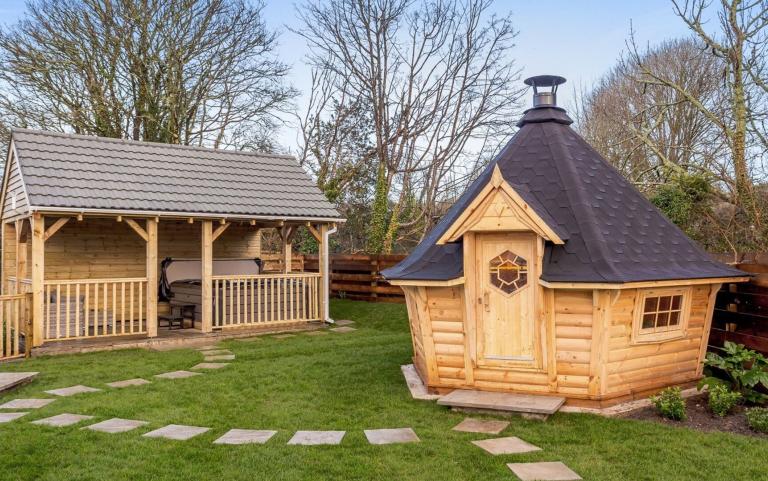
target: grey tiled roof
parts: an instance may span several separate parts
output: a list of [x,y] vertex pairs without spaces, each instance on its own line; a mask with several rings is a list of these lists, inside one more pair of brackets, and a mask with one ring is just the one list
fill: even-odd
[[97,209],[124,211],[141,211],[239,216],[270,216],[290,218],[340,218],[339,214],[293,158],[285,156],[211,149],[19,129],[14,129],[12,136],[31,206],[41,208]]
[[743,272],[715,261],[662,214],[617,171],[568,126],[572,122],[561,108],[536,108],[528,111],[519,124],[521,128],[498,156],[460,198],[404,262],[382,272],[388,279],[445,280],[463,275],[462,244],[437,245],[436,241],[443,235],[491,178],[494,167],[498,166],[504,178],[565,241],[562,246],[546,242],[541,279],[556,282],[600,282],[609,283],[746,276]]

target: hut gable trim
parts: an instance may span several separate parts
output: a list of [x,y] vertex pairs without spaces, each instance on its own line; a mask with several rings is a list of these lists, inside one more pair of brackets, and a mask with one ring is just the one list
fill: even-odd
[[543,238],[556,244],[564,244],[564,240],[552,229],[503,177],[496,165],[489,181],[456,220],[438,240],[436,244],[443,244],[456,241],[469,231],[491,232],[496,231],[531,231]]
[[30,209],[26,187],[20,167],[18,159],[18,155],[13,140],[11,140],[7,155],[2,184],[2,193],[0,196],[0,206],[2,206],[2,214],[5,219],[10,219],[27,215]]

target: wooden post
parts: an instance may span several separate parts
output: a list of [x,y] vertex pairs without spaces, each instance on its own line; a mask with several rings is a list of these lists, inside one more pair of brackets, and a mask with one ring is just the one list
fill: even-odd
[[283,244],[284,266],[284,273],[291,273],[292,269],[292,228],[283,227]]
[[212,250],[213,244],[213,232],[211,220],[205,220],[201,221],[202,227],[201,276],[202,312],[202,332],[207,333],[212,332],[213,297],[212,286],[213,254]]
[[320,292],[319,301],[320,317],[322,321],[326,321],[330,320],[326,316],[326,308],[329,298],[330,286],[329,284],[330,280],[328,247],[325,243],[327,236],[326,234],[329,229],[327,224],[321,224],[319,227],[319,236],[320,238],[318,242],[319,246],[318,252],[319,252],[318,258],[320,275]]
[[39,346],[43,344],[43,319],[45,303],[44,288],[44,254],[45,218],[39,213],[34,213],[32,219],[32,301],[33,305],[32,309],[33,331],[33,346]]
[[16,234],[17,243],[16,264],[16,293],[22,293],[22,286],[21,281],[27,278],[27,271],[28,258],[27,244],[28,240],[25,230],[25,220],[24,219],[17,221]]
[[158,304],[158,223],[156,219],[152,218],[146,220],[146,231],[147,235],[146,250],[146,275],[147,279],[146,306],[146,325],[148,337],[156,337],[158,329],[157,309]]

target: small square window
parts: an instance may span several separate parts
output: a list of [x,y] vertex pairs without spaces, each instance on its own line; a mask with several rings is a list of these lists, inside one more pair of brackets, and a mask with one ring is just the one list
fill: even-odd
[[669,323],[669,312],[660,312],[657,314],[657,318],[656,327],[666,327]]
[[670,312],[669,326],[675,326],[679,324],[679,316],[680,312],[678,311],[672,311],[674,312]]
[[659,302],[658,311],[669,311],[670,309],[672,298],[671,296],[662,296],[664,297],[659,297]]
[[644,314],[643,319],[642,328],[645,329],[651,328],[655,327],[656,314]]
[[639,342],[656,342],[675,338],[683,335],[686,304],[685,299],[687,289],[666,289],[662,290],[647,290],[638,292],[637,309],[642,310],[636,314],[636,322],[633,331],[634,339]]

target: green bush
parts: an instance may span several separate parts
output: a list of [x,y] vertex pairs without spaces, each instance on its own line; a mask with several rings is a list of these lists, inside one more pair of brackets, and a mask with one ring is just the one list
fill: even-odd
[[709,389],[709,396],[708,398],[710,410],[715,414],[721,417],[723,417],[731,411],[743,398],[739,392],[731,391],[726,385],[716,385]]
[[687,419],[685,402],[682,397],[681,390],[679,387],[671,387],[663,390],[656,396],[650,398],[660,415],[669,419],[681,421]]
[[709,376],[699,381],[699,388],[706,384],[710,389],[717,385],[727,384],[732,391],[739,392],[746,401],[757,404],[765,402],[768,397],[756,389],[760,386],[768,389],[768,359],[753,350],[747,349],[744,345],[726,341],[722,349],[723,354],[708,353],[705,360],[706,366],[720,370],[727,379],[725,380],[715,377]]
[[768,433],[768,408],[755,407],[746,410],[746,415],[747,421],[749,425],[753,430],[765,433]]

